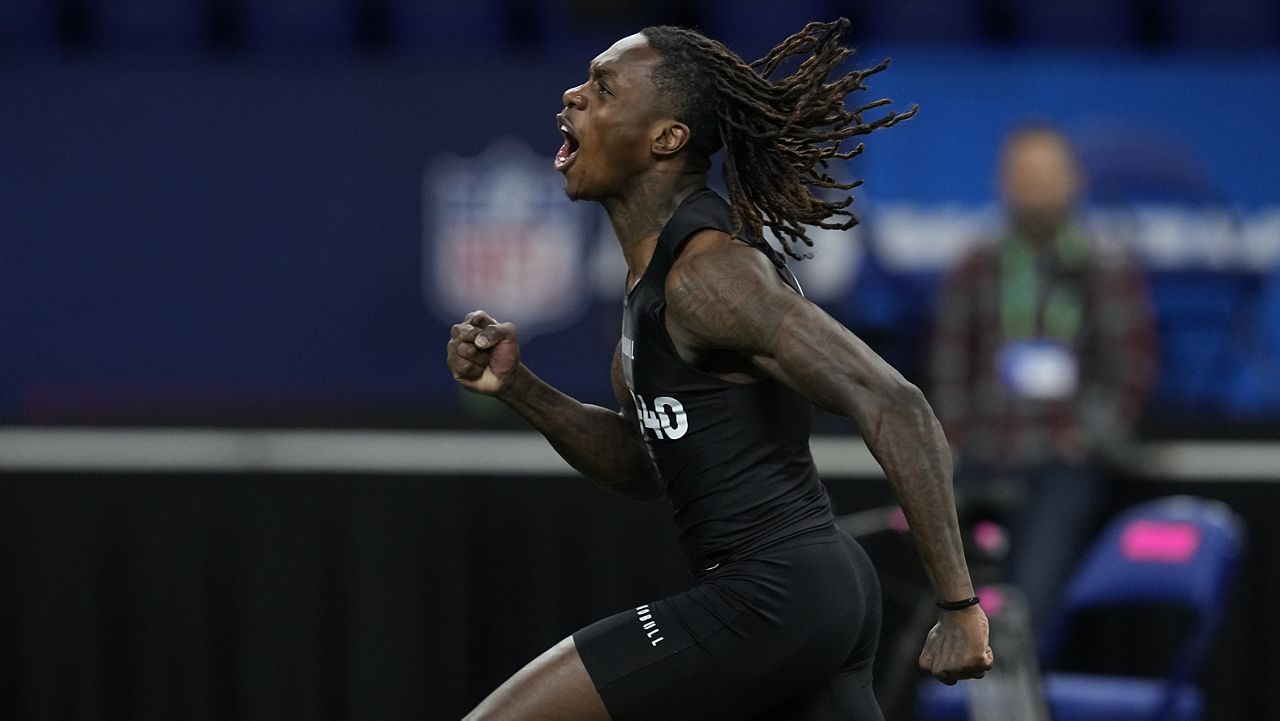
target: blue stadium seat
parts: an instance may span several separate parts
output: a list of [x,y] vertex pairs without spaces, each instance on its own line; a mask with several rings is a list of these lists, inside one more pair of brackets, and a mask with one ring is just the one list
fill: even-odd
[[[1041,655],[1046,666],[1053,667],[1074,625],[1086,611],[1104,608],[1168,605],[1188,610],[1194,622],[1168,658],[1164,674],[1157,678],[1049,671],[1044,676],[1044,694],[1055,721],[1200,721],[1204,707],[1203,693],[1193,682],[1209,651],[1210,644],[1225,613],[1245,543],[1245,530],[1239,516],[1223,502],[1186,496],[1160,498],[1133,506],[1107,524],[1061,592],[1061,607],[1041,640]],[[920,718],[930,721],[958,721],[969,718],[965,684],[949,687],[930,681],[921,686]]]
[[354,0],[252,0],[243,4],[246,41],[249,51],[271,55],[311,55],[328,53],[341,55],[354,51],[356,34],[357,4]]
[[1023,0],[1013,4],[1015,32],[1019,40],[1036,44],[1092,47],[1123,48],[1133,45],[1136,38],[1135,17],[1130,4],[1113,0]]
[[27,58],[51,55],[57,48],[57,28],[54,12],[55,6],[47,0],[7,0],[0,4],[0,62],[7,62],[17,58]]
[[203,53],[208,45],[207,4],[202,0],[99,0],[94,7],[95,28],[94,33],[96,48],[108,54],[193,54]]
[[475,54],[487,54],[503,49],[506,42],[506,17],[496,2],[423,2],[419,0],[390,0],[389,7],[395,42],[400,50],[415,54],[443,54],[459,52],[471,52]]
[[972,0],[870,0],[860,5],[867,22],[867,35],[878,42],[911,42],[955,44],[970,44],[982,41],[985,31],[982,3]]
[[1170,36],[1176,47],[1190,49],[1238,50],[1259,50],[1280,48],[1280,4],[1270,0],[1167,0],[1164,5],[1169,24]]

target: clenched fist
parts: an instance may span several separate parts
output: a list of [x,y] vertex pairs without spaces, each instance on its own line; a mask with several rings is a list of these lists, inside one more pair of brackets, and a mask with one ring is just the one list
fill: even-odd
[[994,657],[988,642],[989,627],[987,617],[979,606],[972,606],[961,610],[942,612],[939,622],[930,631],[919,659],[919,666],[950,686],[962,679],[980,678],[993,667]]
[[453,377],[466,389],[486,395],[498,395],[514,375],[520,364],[520,356],[515,327],[512,323],[500,323],[480,309],[467,315],[462,323],[452,326],[451,339],[448,344],[447,361]]

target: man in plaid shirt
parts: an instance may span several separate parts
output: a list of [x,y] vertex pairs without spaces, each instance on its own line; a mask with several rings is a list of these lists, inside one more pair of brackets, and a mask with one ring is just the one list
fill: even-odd
[[1119,248],[1085,232],[1074,210],[1084,181],[1067,138],[1053,128],[1022,126],[1007,137],[1001,154],[1000,187],[1008,222],[1001,234],[971,251],[949,274],[940,294],[931,362],[930,399],[960,462],[956,482],[962,496],[1002,488],[1016,510],[1010,524],[1012,546],[1007,568],[1010,579],[1022,587],[1037,623],[1049,612],[1058,589],[1087,540],[1105,500],[1103,480],[1095,462],[1122,449],[1154,378],[1157,348],[1149,294],[1143,274]]

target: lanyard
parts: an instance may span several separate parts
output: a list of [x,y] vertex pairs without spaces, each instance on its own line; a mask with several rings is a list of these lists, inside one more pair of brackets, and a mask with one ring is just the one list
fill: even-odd
[[[1005,340],[1009,342],[1043,338],[1066,342],[1075,338],[1080,328],[1083,315],[1083,302],[1080,289],[1050,274],[1042,272],[1035,248],[1031,242],[1015,234],[1003,238],[1001,261],[1001,321]],[[1078,270],[1084,263],[1087,253],[1087,242],[1082,232],[1074,224],[1057,232],[1050,249],[1057,257],[1057,266],[1065,271]]]

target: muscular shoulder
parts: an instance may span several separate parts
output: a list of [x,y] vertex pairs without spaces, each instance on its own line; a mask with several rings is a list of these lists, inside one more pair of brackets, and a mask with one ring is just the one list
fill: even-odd
[[668,321],[677,325],[703,346],[748,351],[762,348],[773,336],[791,304],[807,302],[782,281],[771,261],[757,250],[733,239],[721,231],[703,230],[690,239],[668,273],[665,290]]

